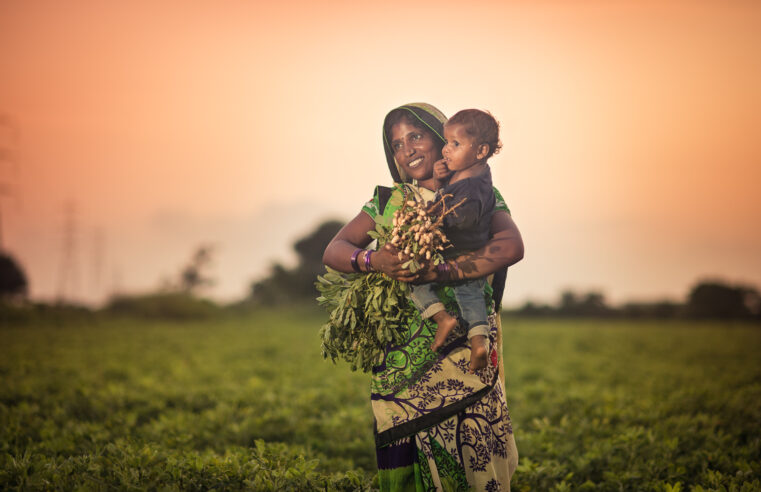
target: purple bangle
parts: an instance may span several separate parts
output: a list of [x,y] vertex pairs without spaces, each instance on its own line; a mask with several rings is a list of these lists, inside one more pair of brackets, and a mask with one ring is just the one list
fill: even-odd
[[367,272],[375,271],[373,270],[370,260],[371,255],[373,252],[373,250],[367,250],[364,260],[366,269]]
[[355,272],[359,272],[361,271],[358,264],[358,258],[359,254],[364,250],[360,248],[359,248],[355,250],[351,256],[351,265],[352,267]]
[[449,279],[449,267],[448,263],[445,261],[443,262],[438,264],[437,267],[437,273],[440,281],[450,280]]

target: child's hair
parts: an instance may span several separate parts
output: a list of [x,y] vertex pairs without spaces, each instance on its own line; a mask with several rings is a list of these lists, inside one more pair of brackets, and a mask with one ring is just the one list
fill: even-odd
[[476,140],[476,145],[488,144],[489,148],[489,152],[485,159],[489,158],[501,149],[502,145],[499,139],[499,124],[496,120],[490,113],[476,109],[466,109],[458,112],[450,118],[445,125],[451,125],[455,124],[462,125],[467,134]]

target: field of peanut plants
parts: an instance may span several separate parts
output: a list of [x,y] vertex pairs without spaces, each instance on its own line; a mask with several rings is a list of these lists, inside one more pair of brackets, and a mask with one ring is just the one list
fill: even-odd
[[[0,327],[0,490],[238,490],[359,490],[375,488],[375,467],[367,375],[322,360],[317,333],[324,317],[316,310],[300,309],[284,311],[263,311],[243,317],[188,323],[103,319],[82,324],[65,323],[54,326]],[[729,323],[524,320],[504,319],[508,398],[521,460],[511,486],[517,491],[761,491],[761,327]]]

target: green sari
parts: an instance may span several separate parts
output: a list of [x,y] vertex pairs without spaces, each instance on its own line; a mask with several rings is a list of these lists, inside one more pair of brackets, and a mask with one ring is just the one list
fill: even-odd
[[[422,320],[418,312],[406,321],[405,341],[396,346],[388,346],[382,363],[374,368],[371,385],[371,399],[375,422],[376,448],[381,490],[397,491],[402,490],[428,491],[439,490],[509,490],[511,477],[517,465],[517,452],[506,402],[502,375],[500,319],[494,308],[491,286],[487,282],[483,296],[489,313],[490,364],[474,374],[469,374],[470,344],[463,329],[453,330],[441,351],[433,352],[430,348],[436,329],[435,322]],[[384,129],[384,145],[389,166],[396,183],[389,199],[384,204],[380,186],[362,210],[379,222],[388,221],[401,202],[402,186],[413,186],[429,200],[434,192],[399,181],[408,181],[394,161],[388,144],[390,140]],[[402,106],[442,139],[444,116],[432,106],[420,104]],[[457,314],[458,308],[451,287],[440,287],[438,292],[448,311]],[[496,188],[497,210],[509,211]]]

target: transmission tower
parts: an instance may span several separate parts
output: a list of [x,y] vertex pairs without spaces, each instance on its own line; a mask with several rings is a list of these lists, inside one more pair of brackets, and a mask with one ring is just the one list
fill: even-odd
[[99,227],[93,230],[92,243],[92,264],[90,288],[89,290],[93,296],[99,300],[103,295],[103,271],[105,251],[105,234],[103,229]]
[[60,269],[59,267],[58,289],[57,298],[59,303],[63,304],[67,300],[72,301],[79,292],[79,267],[77,261],[77,233],[76,206],[73,201],[65,204],[63,211],[64,216],[63,233]]
[[3,220],[2,208],[4,199],[17,195],[16,187],[14,183],[18,176],[18,170],[19,166],[17,158],[17,150],[19,138],[19,133],[18,126],[10,115],[0,113],[0,251],[5,250],[5,240],[3,228]]

